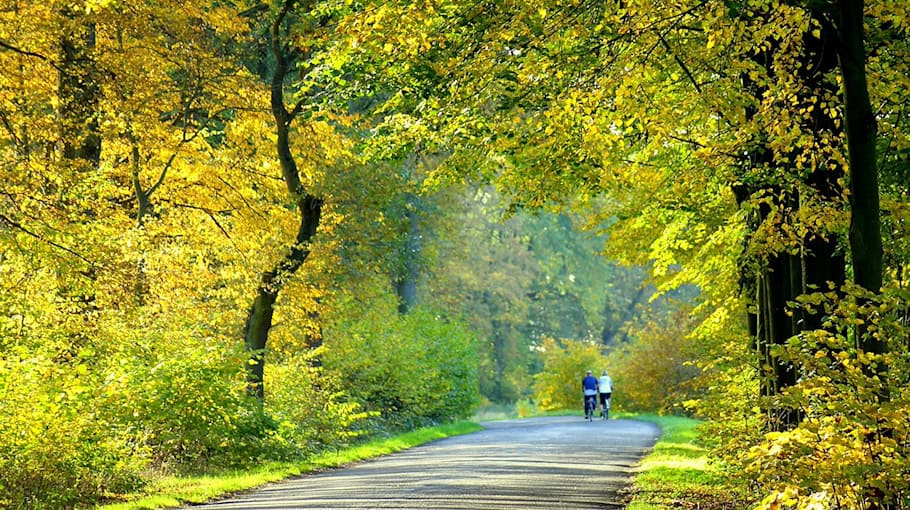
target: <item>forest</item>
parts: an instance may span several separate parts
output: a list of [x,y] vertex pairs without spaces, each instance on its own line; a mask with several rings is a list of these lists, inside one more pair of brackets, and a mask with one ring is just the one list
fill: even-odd
[[143,486],[159,474],[237,468],[290,459],[429,424],[468,418],[480,407],[502,405],[543,411],[579,408],[577,382],[585,369],[610,368],[620,410],[685,414],[703,420],[702,433],[732,479],[745,479],[756,509],[897,509],[910,507],[910,97],[910,4],[904,0],[204,0],[1,0],[0,19],[0,508],[85,508]]

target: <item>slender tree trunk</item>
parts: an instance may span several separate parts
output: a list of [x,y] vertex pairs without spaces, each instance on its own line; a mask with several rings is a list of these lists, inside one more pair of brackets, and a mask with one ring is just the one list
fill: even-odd
[[503,330],[503,325],[497,320],[492,320],[492,329],[494,353],[495,373],[495,381],[494,392],[496,400],[501,402],[505,400],[505,371],[506,362],[505,358],[506,340]]
[[[876,144],[877,140],[877,124],[869,96],[865,67],[866,59],[864,37],[864,0],[838,0],[839,16],[839,56],[845,108],[845,124],[848,153],[851,220],[849,234],[854,280],[858,286],[875,293],[880,292],[883,282],[883,249],[882,245]],[[867,323],[856,327],[855,335],[859,350],[883,355],[887,350],[885,339],[869,333]],[[894,503],[888,503],[881,487],[865,487],[863,496],[871,510],[895,509]],[[886,380],[888,368],[880,362],[866,369],[867,375]],[[890,393],[886,383],[876,395],[880,401],[890,401]],[[886,423],[877,433],[883,436],[893,436],[893,429]]]
[[404,235],[404,245],[402,251],[402,259],[396,279],[395,286],[399,301],[398,312],[403,315],[415,307],[417,303],[417,281],[419,277],[419,260],[421,252],[420,234],[421,236],[418,212],[418,199],[413,193],[406,193],[405,198],[405,218],[407,225],[407,229]]
[[645,302],[646,298],[650,297],[652,289],[644,282],[642,282],[635,295],[630,301],[620,312],[614,323],[611,317],[613,314],[613,307],[608,299],[603,312],[605,318],[604,325],[600,335],[602,343],[606,346],[623,344],[628,339],[629,329],[629,323],[636,318],[638,305]]
[[58,86],[62,152],[64,160],[74,162],[83,169],[97,168],[100,162],[101,146],[101,138],[99,133],[98,110],[100,92],[94,55],[95,51],[95,24],[78,19],[78,15],[66,7],[62,13],[66,23],[65,33],[61,41],[61,54],[58,78]]
[[[795,384],[797,377],[795,367],[790,363],[783,360],[780,355],[771,351],[783,347],[795,333],[789,311],[788,303],[793,297],[791,282],[792,256],[787,254],[774,254],[768,256],[768,260],[759,278],[759,307],[761,311],[759,315],[759,341],[767,372],[761,383],[763,395],[770,396],[779,394],[782,389]],[[788,422],[785,411],[775,411],[779,416],[775,418],[785,427]]]
[[322,200],[309,194],[303,187],[297,166],[290,147],[290,125],[293,119],[284,102],[284,81],[291,67],[282,36],[284,23],[293,5],[294,0],[285,0],[271,27],[271,52],[276,64],[271,83],[271,108],[276,124],[276,150],[284,180],[289,193],[294,198],[299,216],[299,227],[293,244],[287,255],[277,263],[273,269],[263,274],[252,305],[249,310],[243,331],[245,346],[250,355],[248,366],[248,393],[261,400],[265,397],[263,381],[267,341],[272,324],[275,303],[280,291],[295,272],[303,265],[310,253],[309,246],[318,229],[323,204]]

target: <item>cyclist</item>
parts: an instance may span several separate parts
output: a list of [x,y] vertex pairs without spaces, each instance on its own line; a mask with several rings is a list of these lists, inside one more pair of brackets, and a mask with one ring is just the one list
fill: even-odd
[[593,376],[591,370],[587,370],[586,375],[582,381],[582,386],[584,395],[585,411],[585,418],[591,421],[595,409],[598,391],[598,379]]
[[600,395],[601,413],[601,417],[605,420],[609,418],[610,401],[613,390],[613,382],[606,369],[604,370],[598,381],[598,390]]

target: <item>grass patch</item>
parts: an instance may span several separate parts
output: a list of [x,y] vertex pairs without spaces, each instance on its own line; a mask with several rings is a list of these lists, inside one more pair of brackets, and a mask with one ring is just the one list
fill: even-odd
[[246,470],[223,471],[208,475],[192,476],[168,476],[155,480],[141,493],[120,495],[116,498],[122,502],[98,506],[98,510],[151,510],[176,507],[190,503],[199,503],[301,474],[344,465],[395,452],[446,437],[474,432],[482,429],[477,423],[461,422],[453,424],[420,429],[389,438],[375,440],[336,451],[322,453],[299,462],[269,463]]
[[651,453],[642,460],[640,470],[634,481],[633,498],[627,510],[651,510],[669,508],[716,509],[738,509],[748,507],[743,492],[735,489],[724,475],[723,468],[709,457],[707,450],[699,444],[697,428],[699,421],[681,417],[646,415],[637,415],[628,417],[654,423],[661,427],[662,435]]
[[482,422],[506,420],[518,418],[518,413],[515,404],[497,404],[491,403],[478,408],[471,420],[475,422]]
[[512,404],[499,404],[491,403],[484,406],[480,407],[472,418],[473,422],[481,422],[496,421],[536,417],[563,416],[584,416],[583,410],[577,409],[566,409],[546,411],[541,411],[534,403],[529,400],[525,399]]

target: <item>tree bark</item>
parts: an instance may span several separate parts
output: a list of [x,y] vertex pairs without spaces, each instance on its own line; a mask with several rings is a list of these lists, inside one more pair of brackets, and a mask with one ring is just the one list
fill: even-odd
[[[798,251],[764,254],[762,262],[744,257],[741,273],[741,288],[748,300],[755,296],[749,311],[749,327],[764,368],[760,385],[762,396],[775,396],[798,381],[799,374],[797,368],[772,351],[782,348],[794,335],[823,327],[823,315],[819,312],[810,312],[788,304],[806,292],[840,289],[845,280],[845,259],[839,248],[838,234],[828,229],[809,226],[809,230],[799,241]],[[838,204],[844,192],[839,180],[844,176],[844,168],[818,167],[797,182],[782,186],[740,185],[733,189],[740,206],[753,198],[753,193],[760,192],[764,198],[770,198],[778,212],[789,220],[808,204]],[[823,26],[819,34],[807,33],[804,37],[801,58],[802,65],[796,73],[810,95],[835,95],[836,91],[828,78],[837,66],[836,34],[823,12],[810,6],[811,15]],[[822,108],[815,108],[804,122],[804,128],[813,132],[837,134],[839,128],[834,118]],[[768,410],[772,429],[785,429],[798,423],[801,418],[797,410],[776,406]],[[750,163],[759,166],[777,164],[771,151],[762,140],[757,140]],[[771,205],[762,205],[750,221],[749,229],[754,230],[768,217]],[[771,67],[776,49],[772,48],[753,57],[756,63],[773,71]],[[744,74],[744,86],[758,98],[764,91]],[[747,119],[755,114],[755,110],[746,110]]]
[[[840,69],[843,80],[843,92],[845,107],[845,122],[850,178],[849,182],[851,218],[849,235],[855,283],[872,292],[879,292],[882,286],[883,254],[881,231],[878,175],[876,156],[877,124],[869,97],[865,67],[865,53],[862,0],[838,0],[840,18],[839,29],[839,43]],[[864,347],[873,352],[883,352],[885,346],[880,342],[870,338]]]
[[407,225],[407,229],[404,234],[404,243],[401,255],[402,259],[395,282],[395,287],[399,302],[398,310],[401,315],[406,314],[417,305],[417,281],[419,277],[419,259],[421,251],[419,218],[417,209],[418,205],[418,198],[413,194],[408,192],[405,196],[405,218]]
[[297,165],[290,148],[290,125],[293,119],[284,102],[284,82],[291,66],[288,60],[281,34],[285,20],[294,4],[294,0],[285,0],[271,27],[271,51],[276,64],[271,83],[270,96],[271,109],[276,123],[276,150],[284,180],[290,196],[294,198],[299,216],[299,225],[294,242],[286,256],[278,262],[272,270],[263,274],[252,305],[249,310],[243,331],[245,346],[250,356],[247,369],[248,394],[262,400],[265,394],[263,383],[266,347],[274,312],[274,306],[280,291],[295,272],[304,264],[310,253],[309,245],[319,226],[323,201],[307,192],[302,185]]
[[67,24],[61,43],[61,57],[58,78],[58,86],[62,152],[64,160],[75,162],[83,169],[97,169],[100,163],[101,145],[98,117],[98,106],[100,93],[94,56],[95,48],[95,24],[78,19],[78,15],[69,8],[65,8],[61,13]]
[[[839,247],[841,239],[837,231],[812,232],[803,239],[802,293],[834,289],[838,293],[846,280],[846,261],[844,253]],[[799,73],[807,88],[817,95],[829,95],[835,98],[839,90],[829,77],[837,70],[837,32],[828,20],[827,13],[817,7],[810,10],[812,17],[822,28],[817,35],[807,32],[804,36],[803,65]],[[841,203],[844,191],[841,183],[846,170],[836,162],[834,167],[823,165],[816,168],[804,179],[816,202],[834,204]],[[829,133],[834,137],[841,131],[836,118],[824,108],[815,108],[810,115],[811,128],[817,133]],[[823,313],[802,313],[801,331],[820,329],[823,324]]]
[[[866,59],[864,37],[864,0],[838,0],[839,18],[839,55],[845,110],[845,124],[850,178],[849,182],[851,219],[849,232],[854,284],[874,293],[880,292],[883,282],[883,249],[882,245],[876,144],[877,138],[877,124],[869,96],[865,67]],[[868,323],[856,326],[855,335],[858,348],[863,351],[879,354],[887,352],[886,340],[868,333]],[[865,487],[863,496],[871,510],[894,509],[894,503],[887,502],[883,490],[878,487]],[[889,368],[880,363],[866,368],[867,376],[885,378]],[[888,385],[883,385],[877,396],[882,403],[891,399]],[[878,433],[884,436],[892,435],[891,427],[886,424]]]

